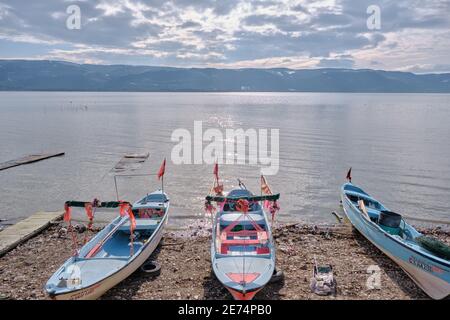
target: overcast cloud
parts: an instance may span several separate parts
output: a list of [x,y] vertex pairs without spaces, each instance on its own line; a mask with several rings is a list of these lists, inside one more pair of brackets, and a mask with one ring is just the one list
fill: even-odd
[[[300,68],[332,67],[355,68],[370,68],[419,72],[450,72],[450,0],[320,0],[316,1],[292,0],[87,0],[80,1],[62,0],[31,1],[27,0],[0,0],[0,58],[48,59],[63,60],[85,63],[153,65],[192,67],[277,67]],[[81,8],[81,30],[66,29],[67,7],[74,4]],[[369,15],[366,11],[371,4],[381,8],[381,30],[368,30],[366,22]]]

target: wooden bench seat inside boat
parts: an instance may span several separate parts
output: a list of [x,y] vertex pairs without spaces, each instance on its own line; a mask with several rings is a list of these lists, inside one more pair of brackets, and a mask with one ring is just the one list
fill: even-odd
[[[154,219],[142,219],[136,218],[136,229],[134,230],[155,230],[159,224],[160,220]],[[126,221],[119,229],[119,230],[124,231],[129,231],[130,229],[130,221]]]
[[220,218],[220,224],[224,226],[229,225],[235,222],[235,221],[239,221],[239,224],[252,224],[252,222],[263,225],[265,224],[264,216],[260,214],[256,213],[248,213],[242,217],[242,213],[236,212],[238,213],[230,213],[222,214]]

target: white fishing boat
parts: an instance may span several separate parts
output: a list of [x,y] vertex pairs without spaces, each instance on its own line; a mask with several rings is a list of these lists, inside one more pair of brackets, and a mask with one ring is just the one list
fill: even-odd
[[118,201],[110,202],[86,202],[70,201],[66,202],[66,209],[65,220],[70,223],[70,211],[72,207],[85,207],[90,220],[93,216],[92,211],[99,208],[120,208],[120,215],[97,234],[62,265],[50,278],[45,286],[45,290],[51,299],[67,299],[76,300],[97,299],[110,289],[129,276],[147,260],[161,241],[168,218],[170,203],[168,195],[161,189],[146,195],[132,205],[127,202]]
[[434,299],[442,299],[450,295],[450,248],[436,239],[423,235],[405,221],[400,214],[390,211],[381,203],[369,195],[359,187],[351,183],[351,169],[347,175],[349,182],[344,184],[341,189],[341,200],[345,214],[356,229],[373,244],[400,266],[415,283],[428,295]]

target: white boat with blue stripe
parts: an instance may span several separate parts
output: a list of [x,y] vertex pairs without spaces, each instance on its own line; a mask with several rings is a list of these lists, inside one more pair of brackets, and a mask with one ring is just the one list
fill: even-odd
[[[132,205],[134,226],[130,228],[132,221],[131,216],[118,216],[79,250],[76,255],[69,258],[51,277],[45,286],[45,290],[51,299],[64,300],[86,300],[97,299],[110,289],[129,276],[145,262],[157,247],[163,237],[164,229],[168,219],[169,201],[167,194],[160,190],[158,190],[147,195]],[[101,204],[100,207],[119,207],[123,202],[107,202]],[[71,201],[68,205],[82,207],[86,203]]]

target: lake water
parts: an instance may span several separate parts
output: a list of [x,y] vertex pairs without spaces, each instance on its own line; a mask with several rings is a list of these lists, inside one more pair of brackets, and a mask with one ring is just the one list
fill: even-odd
[[[339,208],[339,187],[344,182],[347,169],[353,166],[353,181],[386,204],[392,210],[416,217],[450,220],[450,95],[428,94],[347,94],[325,93],[61,93],[4,92],[0,94],[0,162],[39,152],[66,151],[66,156],[0,171],[0,219],[7,219],[11,223],[28,216],[39,210],[62,210],[64,201],[70,199],[91,200],[95,197],[105,200],[115,200],[113,175],[109,172],[125,153],[149,152],[150,156],[140,169],[131,173],[156,173],[164,155],[168,158],[165,180],[165,189],[171,196],[171,226],[176,228],[189,226],[204,217],[203,200],[212,183],[212,165],[174,165],[169,158],[175,143],[170,140],[173,130],[181,127],[193,131],[194,121],[203,121],[205,128],[280,128],[280,168],[278,174],[267,178],[275,192],[281,192],[279,222],[334,222],[331,212]],[[224,165],[219,168],[227,190],[237,185],[236,177],[240,177],[254,193],[259,193],[259,165]],[[132,201],[159,186],[155,176],[129,179],[120,178],[119,190],[123,199]]]

